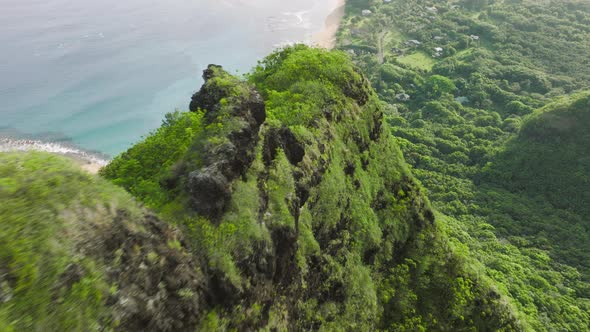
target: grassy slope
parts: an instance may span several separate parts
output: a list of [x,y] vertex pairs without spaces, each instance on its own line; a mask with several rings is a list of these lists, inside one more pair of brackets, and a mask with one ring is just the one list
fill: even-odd
[[[81,218],[81,213],[93,213],[92,223],[99,224],[108,221],[109,209],[118,206],[133,206],[131,198],[107,183],[84,173],[69,161],[55,156],[38,153],[0,154],[0,215],[2,230],[0,237],[1,295],[4,299],[0,305],[0,330],[31,330],[37,328],[53,330],[81,330],[87,328],[98,328],[98,320],[106,311],[102,299],[110,286],[106,283],[101,264],[85,256],[77,257],[75,247],[77,241],[82,241],[85,220]],[[84,271],[85,277],[69,286],[60,284],[62,277],[73,263],[79,264]]]
[[418,52],[400,57],[398,57],[398,61],[403,64],[409,65],[411,67],[427,71],[431,70],[436,62],[432,57],[422,52]]
[[[69,159],[44,153],[0,153],[0,325],[0,331],[48,331],[131,330],[152,330],[191,329],[191,317],[198,315],[197,295],[200,290],[194,283],[201,281],[193,263],[186,255],[181,235],[147,212],[125,191],[98,177],[85,173]],[[190,292],[181,292],[181,287],[189,287]]]
[[541,194],[558,209],[564,209],[580,214],[589,215],[590,208],[587,204],[590,200],[589,183],[590,166],[588,157],[590,156],[590,136],[587,132],[590,122],[590,93],[584,95],[575,95],[564,98],[539,110],[526,120],[517,137],[507,143],[503,151],[495,157],[494,162],[497,166],[488,166],[492,168],[497,168],[498,173],[494,174],[514,192],[522,192],[531,195],[535,193]]

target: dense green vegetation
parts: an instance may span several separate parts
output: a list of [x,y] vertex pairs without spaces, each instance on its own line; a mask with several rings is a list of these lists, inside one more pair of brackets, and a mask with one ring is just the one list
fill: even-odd
[[[523,327],[512,307],[498,292],[462,243],[448,238],[450,230],[438,225],[426,199],[407,168],[400,151],[383,120],[383,107],[363,76],[343,52],[332,52],[296,46],[272,54],[259,64],[248,77],[248,82],[240,82],[214,65],[205,72],[206,83],[194,97],[190,108],[197,114],[205,113],[193,142],[167,152],[171,155],[185,155],[153,173],[154,162],[136,155],[161,153],[159,142],[167,138],[166,126],[120,156],[102,171],[103,175],[133,192],[131,165],[153,176],[143,179],[161,185],[152,191],[156,197],[168,197],[167,203],[155,202],[148,196],[138,196],[168,220],[182,226],[192,240],[194,253],[207,263],[203,268],[216,289],[200,327],[209,330],[237,329],[346,330],[422,330],[426,329],[515,330]],[[231,195],[226,205],[203,208],[208,203],[198,200],[201,194],[193,181],[209,188],[209,196],[218,191],[215,182],[230,186]],[[259,90],[266,107],[266,120],[259,132],[251,133],[250,109],[259,109],[253,87]],[[450,88],[447,81],[432,79],[432,86],[439,94]],[[250,146],[251,151],[236,149],[237,145]],[[237,155],[219,151],[237,151]]]
[[0,330],[249,331],[586,331],[590,329],[590,236],[588,212],[590,176],[590,93],[578,91],[589,87],[590,5],[579,1],[495,1],[349,0],[336,52],[299,45],[273,52],[243,78],[233,77],[219,66],[211,65],[203,72],[204,84],[192,98],[189,111],[168,114],[161,127],[112,161],[96,177],[80,171],[67,160],[41,153],[0,153]]
[[[428,194],[437,209],[454,218],[452,236],[467,244],[479,261],[484,263],[486,272],[516,305],[530,329],[580,331],[589,329],[590,234],[587,210],[588,194],[588,137],[584,129],[590,124],[587,94],[558,97],[590,86],[588,71],[588,46],[590,8],[587,3],[576,1],[533,2],[529,1],[394,1],[388,3],[377,1],[351,1],[340,35],[340,48],[348,50],[357,64],[367,73],[382,99],[388,103],[387,119],[414,173],[428,190]],[[371,8],[373,15],[360,16],[360,9]],[[430,55],[429,64],[423,58]]]
[[160,128],[140,142],[134,145],[134,147],[112,160],[108,168],[104,168],[101,174],[107,178],[114,177],[113,174],[124,174],[126,175],[117,177],[116,184],[125,188],[136,197],[144,201],[150,206],[157,207],[168,199],[166,192],[160,190],[160,183],[168,173],[170,167],[174,165],[187,151],[195,135],[200,135],[202,113],[180,112],[168,113]]
[[[500,194],[507,197],[490,203],[489,212],[494,218],[496,227],[507,237],[514,227],[519,234],[527,234],[533,246],[551,250],[553,256],[577,268],[581,273],[584,284],[579,284],[578,293],[585,297],[590,297],[590,289],[587,283],[590,279],[590,262],[588,258],[590,239],[588,224],[590,193],[588,189],[590,182],[590,166],[588,162],[590,154],[590,137],[586,131],[590,122],[590,93],[575,95],[564,98],[541,109],[526,120],[518,135],[507,142],[502,150],[497,151],[482,171],[482,187],[492,195]],[[516,210],[513,204],[501,204],[506,198],[521,205]],[[529,220],[525,223],[514,223],[525,216]]]

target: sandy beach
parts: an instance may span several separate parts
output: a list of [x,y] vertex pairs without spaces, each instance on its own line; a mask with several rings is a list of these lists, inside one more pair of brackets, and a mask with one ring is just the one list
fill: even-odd
[[88,163],[86,164],[81,164],[81,168],[85,171],[91,174],[98,174],[99,171],[104,165],[93,163]]
[[313,43],[319,46],[324,48],[331,49],[335,47],[336,41],[336,34],[338,31],[340,23],[345,14],[345,0],[338,0],[336,7],[330,14],[326,19],[324,29],[315,35],[313,37]]

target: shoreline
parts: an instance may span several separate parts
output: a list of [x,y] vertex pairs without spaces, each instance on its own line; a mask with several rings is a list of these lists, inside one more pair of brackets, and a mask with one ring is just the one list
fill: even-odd
[[336,45],[336,35],[340,27],[340,24],[345,15],[345,10],[346,0],[337,0],[336,6],[332,12],[328,15],[325,21],[324,28],[319,32],[315,34],[312,38],[313,44],[323,48],[329,49],[333,49]]
[[79,164],[81,169],[91,174],[95,174],[95,175],[99,173],[100,169],[107,165],[104,165],[87,161],[79,160],[75,158],[72,158],[75,162]]
[[[36,139],[27,139],[11,138],[0,134],[0,153],[9,152],[17,152],[38,151],[50,153],[63,156],[70,159],[83,170],[91,174],[97,174],[101,168],[108,164],[108,160],[97,155],[72,146],[65,145],[55,142],[47,142]],[[311,36],[312,45],[330,50],[336,46],[337,36],[336,36],[346,12],[346,0],[335,0],[335,5],[324,21],[324,25],[322,29]]]
[[108,164],[108,160],[102,156],[94,153],[85,151],[78,148],[53,142],[45,142],[33,139],[19,139],[0,136],[0,153],[15,152],[37,151],[55,154],[71,159],[76,164],[83,170],[91,174],[97,174],[102,167]]

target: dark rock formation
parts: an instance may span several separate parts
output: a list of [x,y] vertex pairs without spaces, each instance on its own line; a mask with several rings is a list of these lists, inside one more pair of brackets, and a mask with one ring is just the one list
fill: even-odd
[[199,109],[204,110],[212,111],[218,103],[221,98],[227,97],[228,91],[221,89],[217,86],[208,85],[207,82],[214,77],[217,71],[221,71],[222,67],[218,65],[210,64],[206,70],[205,69],[202,76],[205,82],[201,88],[199,92],[195,93],[192,97],[191,102],[189,106],[190,111],[197,112]]
[[364,106],[368,101],[371,95],[371,88],[370,83],[358,69],[355,69],[358,75],[355,79],[350,80],[343,88],[343,93],[348,97],[354,99],[356,103],[360,106]]
[[255,148],[259,139],[259,130],[266,117],[265,104],[257,91],[245,82],[241,82],[224,71],[220,66],[210,65],[204,72],[205,85],[193,96],[190,107],[191,111],[205,110],[205,127],[211,127],[207,134],[219,143],[204,144],[198,148],[198,152],[202,167],[189,173],[188,178],[188,191],[191,197],[192,205],[197,212],[216,221],[223,214],[231,197],[231,183],[239,177],[243,176],[255,158]]
[[219,164],[215,164],[206,168],[190,173],[189,178],[189,187],[193,205],[198,212],[206,216],[212,217],[220,216],[224,211],[225,207],[229,202],[231,197],[230,182],[228,178],[223,174]]
[[[87,243],[83,251],[91,251],[94,255],[111,260],[108,279],[117,284],[117,291],[107,301],[112,305],[113,321],[119,322],[118,331],[194,331],[204,308],[205,289],[208,289],[204,276],[199,272],[201,263],[188,253],[185,240],[179,231],[166,224],[153,215],[147,213],[141,223],[144,229],[133,227],[132,217],[124,210],[119,210],[111,224],[103,229],[96,229],[94,242]],[[70,277],[80,279],[81,272],[79,267],[73,265],[66,272],[70,271]]]

